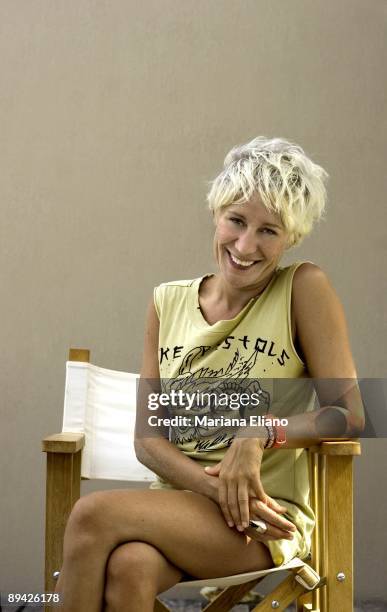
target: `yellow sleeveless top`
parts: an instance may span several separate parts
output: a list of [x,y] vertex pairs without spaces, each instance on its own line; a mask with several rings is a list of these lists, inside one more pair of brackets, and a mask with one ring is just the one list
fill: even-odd
[[[229,393],[234,385],[258,385],[261,401],[256,414],[273,414],[281,418],[313,409],[315,396],[311,385],[304,381],[293,381],[307,377],[305,366],[295,350],[291,332],[291,295],[294,272],[302,261],[285,268],[279,268],[262,294],[252,299],[234,319],[221,320],[211,325],[204,319],[199,306],[199,286],[204,277],[193,280],[169,282],[155,288],[154,301],[159,320],[159,369],[163,387],[167,389],[177,385],[179,389],[190,389],[212,379],[223,382]],[[309,504],[308,453],[302,449],[271,449],[264,451],[261,469],[261,478],[265,492],[288,509],[285,516],[297,526],[297,533],[293,541],[273,540],[267,543],[275,565],[281,565],[295,556],[306,557],[310,549],[311,534],[314,526],[314,516]],[[217,423],[213,426],[171,427],[170,439],[181,451],[204,466],[221,460],[233,439],[232,430]],[[174,488],[159,477],[151,488]],[[245,411],[252,412],[249,406]]]

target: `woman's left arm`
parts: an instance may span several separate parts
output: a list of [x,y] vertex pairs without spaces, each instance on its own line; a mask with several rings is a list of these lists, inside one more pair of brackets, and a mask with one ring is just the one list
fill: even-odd
[[360,391],[358,387],[356,370],[350,346],[346,321],[343,308],[337,295],[326,275],[318,266],[306,262],[296,270],[293,281],[292,308],[296,331],[297,340],[303,354],[308,374],[314,383],[320,406],[319,410],[288,418],[286,448],[306,447],[322,440],[355,437],[363,430],[365,420]]

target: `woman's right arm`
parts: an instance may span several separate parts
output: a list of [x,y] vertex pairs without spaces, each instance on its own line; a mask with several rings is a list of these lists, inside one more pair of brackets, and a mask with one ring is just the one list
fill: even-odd
[[[161,477],[169,482],[178,489],[187,489],[204,495],[218,502],[217,493],[218,479],[205,473],[204,469],[192,459],[188,457],[178,449],[162,434],[158,435],[156,428],[152,427],[152,435],[148,438],[144,432],[150,431],[147,421],[148,417],[154,413],[149,411],[144,400],[139,392],[137,403],[136,430],[134,444],[136,455],[139,461]],[[159,320],[152,300],[148,306],[145,329],[143,356],[140,378],[140,388],[144,389],[148,386],[147,381],[151,384],[159,378],[158,350]]]

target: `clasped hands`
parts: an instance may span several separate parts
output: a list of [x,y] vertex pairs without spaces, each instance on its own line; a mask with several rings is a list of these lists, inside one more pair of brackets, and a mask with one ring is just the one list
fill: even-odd
[[261,482],[260,475],[261,464],[264,447],[264,440],[255,438],[235,438],[222,460],[214,466],[204,468],[207,475],[211,477],[211,482],[214,487],[214,494],[213,498],[218,504],[229,527],[235,527],[241,532],[248,527],[250,519],[265,521],[268,530],[263,534],[259,534],[258,539],[262,541],[281,539],[293,539],[292,533],[296,530],[295,526],[281,515],[286,512],[286,509],[265,493]]

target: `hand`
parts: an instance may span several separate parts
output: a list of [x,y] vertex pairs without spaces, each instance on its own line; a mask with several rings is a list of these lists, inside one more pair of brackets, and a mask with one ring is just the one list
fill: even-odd
[[266,495],[260,479],[260,469],[263,451],[263,440],[252,438],[236,438],[232,443],[221,462],[214,466],[205,468],[206,474],[219,477],[218,496],[218,502],[222,510],[225,520],[230,527],[236,526],[240,532],[249,525],[249,498],[254,497],[261,501],[276,512],[281,512],[282,507]]
[[[262,520],[266,523],[267,531],[263,534],[258,533],[254,528],[248,527],[245,531],[246,534],[256,540],[265,542],[270,540],[285,539],[293,540],[292,532],[296,531],[295,525],[283,517],[277,512],[273,510],[270,506],[254,498],[250,500],[250,516],[252,520]],[[277,505],[281,509],[281,513],[285,512],[287,508]],[[271,498],[267,497],[271,502],[278,503]]]
[[[250,519],[255,520],[259,519],[264,521],[268,528],[265,534],[259,534],[255,529],[248,527],[245,530],[246,535],[256,540],[264,542],[269,540],[284,539],[292,539],[291,532],[296,530],[295,526],[281,515],[288,510],[279,504],[270,496],[266,495],[266,504],[254,497],[249,498],[249,509]],[[208,475],[206,480],[209,486],[207,496],[219,505],[219,479],[217,475]],[[210,469],[213,471],[217,467],[219,472],[219,464]]]

